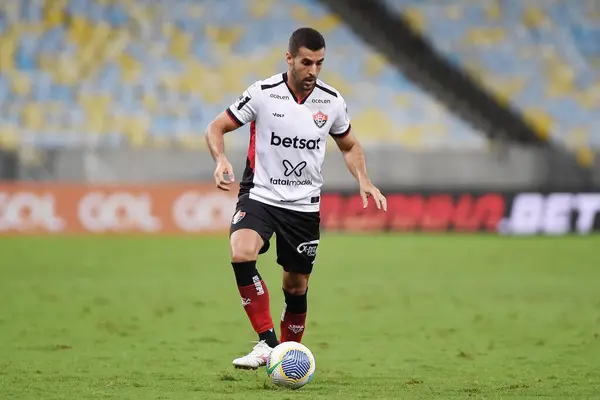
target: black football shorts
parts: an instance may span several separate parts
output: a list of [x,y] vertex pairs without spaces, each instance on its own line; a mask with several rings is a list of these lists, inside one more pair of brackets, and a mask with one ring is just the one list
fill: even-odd
[[320,237],[320,212],[301,212],[268,205],[249,198],[249,194],[244,194],[239,197],[235,212],[230,225],[230,235],[234,232],[241,229],[250,229],[255,231],[264,239],[264,244],[259,253],[264,254],[269,250],[271,237],[275,232],[276,238],[277,263],[282,266],[285,271],[306,274],[311,274]]

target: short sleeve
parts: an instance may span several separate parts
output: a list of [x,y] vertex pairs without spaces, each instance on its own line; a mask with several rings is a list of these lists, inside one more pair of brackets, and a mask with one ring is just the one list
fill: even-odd
[[330,130],[330,135],[336,137],[344,137],[349,133],[351,128],[350,119],[348,112],[346,103],[344,99],[340,97],[336,112],[336,117],[334,121]]
[[255,120],[259,110],[260,99],[259,98],[261,88],[256,82],[254,84],[248,87],[236,101],[227,108],[226,112],[229,116],[239,127]]

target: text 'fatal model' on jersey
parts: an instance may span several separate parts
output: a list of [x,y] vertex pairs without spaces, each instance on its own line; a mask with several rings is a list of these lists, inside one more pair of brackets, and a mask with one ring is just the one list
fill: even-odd
[[[284,169],[284,175],[286,178],[294,175],[300,178],[304,169],[307,165],[307,161],[302,161],[296,164],[295,164],[285,158],[282,162]],[[312,180],[308,179],[299,180],[287,179],[275,178],[271,177],[269,182],[273,185],[284,186],[299,186],[312,185]]]
[[287,137],[281,137],[272,132],[270,144],[275,147],[282,146],[286,148],[302,149],[315,150],[320,150],[320,145],[321,139],[312,139],[298,138],[297,136],[293,138]]

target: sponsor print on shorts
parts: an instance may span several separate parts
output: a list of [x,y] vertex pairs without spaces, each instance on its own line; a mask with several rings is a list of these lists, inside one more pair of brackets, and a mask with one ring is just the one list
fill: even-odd
[[301,254],[305,254],[309,257],[316,257],[316,253],[318,245],[320,240],[319,239],[306,242],[300,243],[297,247],[297,251]]

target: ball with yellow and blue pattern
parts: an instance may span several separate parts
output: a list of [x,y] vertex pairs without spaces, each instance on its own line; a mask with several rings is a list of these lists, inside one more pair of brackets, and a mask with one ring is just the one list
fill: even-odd
[[315,359],[311,351],[307,347],[300,343],[292,341],[284,342],[275,347],[268,358],[266,366],[266,372],[272,382],[277,386],[293,389],[298,389],[304,386],[311,381],[316,368]]

